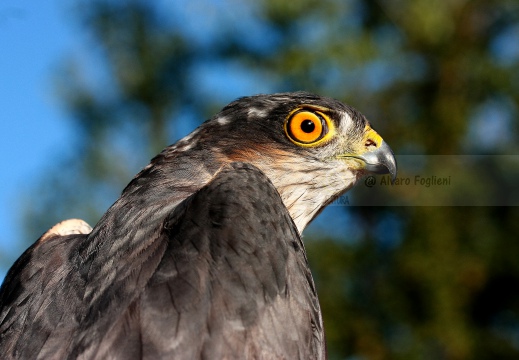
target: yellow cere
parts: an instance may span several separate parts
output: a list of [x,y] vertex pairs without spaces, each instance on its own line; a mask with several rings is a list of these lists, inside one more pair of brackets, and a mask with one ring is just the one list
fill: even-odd
[[367,125],[365,129],[365,133],[363,141],[364,145],[368,140],[370,140],[375,143],[376,148],[380,147],[383,141],[382,137],[374,130],[368,125]]

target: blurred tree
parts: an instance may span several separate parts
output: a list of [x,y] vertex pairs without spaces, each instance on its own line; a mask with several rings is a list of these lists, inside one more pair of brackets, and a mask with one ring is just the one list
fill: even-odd
[[[357,107],[370,118],[398,154],[517,154],[517,124],[508,119],[516,119],[519,106],[519,4],[514,0],[447,0],[439,3],[422,0],[375,1],[295,0],[288,2],[269,0],[246,3],[237,0],[165,3],[138,1],[97,0],[77,3],[76,11],[90,39],[91,55],[66,65],[58,85],[78,132],[76,148],[36,191],[27,208],[28,238],[32,239],[58,220],[76,215],[94,224],[133,175],[155,153],[173,139],[236,96],[268,91],[308,90],[338,98]],[[428,207],[428,198],[403,186],[354,189],[357,204],[372,198],[387,199],[388,204],[411,198],[410,207],[362,206],[347,208],[348,228],[341,238],[326,239],[329,234],[307,236],[306,241],[323,308],[330,358],[405,359],[515,359],[519,354],[519,247],[515,234],[519,233],[519,210],[515,207]],[[455,199],[480,196],[483,183],[485,193],[499,195],[505,189],[513,189],[517,171],[510,167],[501,168],[490,162],[479,168],[464,168],[427,162],[423,165],[432,173],[459,174],[463,185],[447,189],[445,204],[456,204]],[[503,129],[503,136],[493,138],[489,126]],[[88,60],[101,62],[101,66],[84,67]]]

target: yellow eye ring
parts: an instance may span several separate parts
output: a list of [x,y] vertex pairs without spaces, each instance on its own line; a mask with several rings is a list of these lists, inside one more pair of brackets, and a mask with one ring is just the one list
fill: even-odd
[[300,146],[314,146],[322,142],[329,133],[329,126],[331,125],[327,116],[317,111],[312,111],[304,109],[300,109],[295,111],[290,115],[285,123],[285,131],[290,140]]

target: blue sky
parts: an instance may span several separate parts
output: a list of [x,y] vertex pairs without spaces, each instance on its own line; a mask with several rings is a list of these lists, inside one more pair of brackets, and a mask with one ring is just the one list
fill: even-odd
[[[0,45],[2,49],[0,60],[0,165],[2,171],[0,175],[0,254],[11,259],[24,251],[16,245],[21,238],[20,199],[38,179],[41,172],[46,170],[56,156],[67,147],[71,130],[68,125],[66,115],[61,108],[53,86],[53,76],[62,60],[75,50],[77,31],[68,21],[62,1],[47,1],[43,2],[24,0],[19,1],[0,4]],[[4,275],[6,268],[0,268],[0,280]]]

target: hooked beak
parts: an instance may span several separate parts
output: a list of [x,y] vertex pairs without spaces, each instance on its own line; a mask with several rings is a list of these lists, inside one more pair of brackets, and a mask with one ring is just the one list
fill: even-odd
[[397,169],[396,160],[392,151],[388,144],[383,140],[379,147],[373,150],[367,152],[361,155],[352,156],[361,160],[365,163],[365,168],[368,172],[380,174],[385,174],[389,173],[393,182],[395,181],[397,174]]
[[396,160],[391,149],[378,133],[375,131],[368,125],[365,130],[365,134],[362,141],[362,148],[358,153],[352,154],[344,154],[339,156],[342,158],[352,158],[361,160],[362,164],[361,169],[371,173],[382,174],[389,173],[393,182],[395,181],[397,174],[397,169]]

